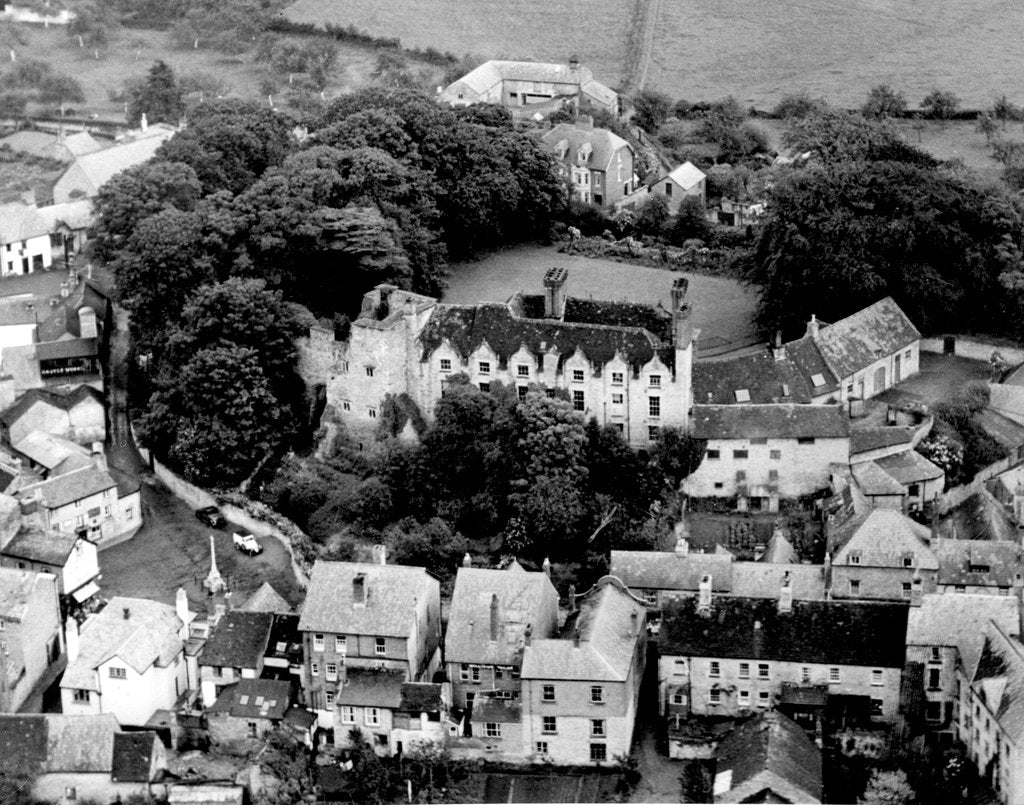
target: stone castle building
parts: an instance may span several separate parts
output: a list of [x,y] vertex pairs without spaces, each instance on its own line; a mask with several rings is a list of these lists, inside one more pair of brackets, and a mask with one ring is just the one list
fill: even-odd
[[576,410],[600,423],[617,427],[633,448],[649,446],[662,426],[687,428],[691,396],[691,375],[694,337],[686,295],[688,282],[678,277],[673,284],[671,310],[626,302],[600,302],[567,296],[567,270],[558,266],[545,272],[543,295],[515,294],[507,303],[449,304],[383,284],[366,294],[347,342],[336,342],[320,350],[319,363],[330,363],[325,401],[356,438],[372,437],[378,428],[383,402],[388,394],[414,404],[428,421],[447,381],[460,373],[486,392],[496,382],[515,388],[522,398],[530,388],[565,389]]

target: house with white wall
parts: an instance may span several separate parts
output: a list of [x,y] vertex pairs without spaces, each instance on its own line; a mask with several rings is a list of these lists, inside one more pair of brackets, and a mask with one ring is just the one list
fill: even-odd
[[0,566],[30,571],[51,573],[57,578],[59,595],[72,598],[76,604],[82,604],[98,592],[99,564],[97,546],[87,539],[76,534],[48,529],[26,521],[11,538],[0,544]]
[[567,182],[574,197],[586,204],[609,210],[635,190],[637,183],[632,145],[612,131],[578,123],[560,123],[542,136],[543,148],[553,156],[560,173]]
[[665,198],[668,204],[668,210],[671,215],[676,215],[684,199],[688,197],[697,198],[703,207],[706,201],[706,174],[690,162],[686,161],[648,186],[648,193],[653,196],[661,196]]
[[38,212],[35,205],[20,203],[0,204],[0,276],[4,277],[25,274],[46,269],[53,263],[50,242],[50,234],[46,221]]
[[6,673],[6,680],[0,686],[0,712],[18,712],[35,687],[64,653],[64,641],[62,631],[57,577],[49,573],[41,573],[4,567],[0,570],[0,673]]
[[179,588],[174,606],[147,599],[114,596],[102,610],[85,621],[79,631],[74,626],[74,620],[68,623],[68,664],[60,683],[62,711],[71,715],[113,713],[121,725],[143,726],[158,709],[172,709],[179,698],[196,682],[188,678],[184,649],[194,615],[189,609],[186,592]]
[[265,612],[229,611],[216,622],[198,657],[198,666],[202,703],[205,708],[212,707],[224,689],[243,679],[258,679],[262,674],[265,655],[274,621],[274,614]]

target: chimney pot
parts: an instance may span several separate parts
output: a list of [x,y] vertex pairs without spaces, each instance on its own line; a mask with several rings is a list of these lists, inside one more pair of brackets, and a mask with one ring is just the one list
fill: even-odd
[[383,544],[374,544],[371,549],[374,562],[374,564],[385,565],[387,557],[387,547]]
[[576,589],[574,584],[570,584],[568,590],[568,607],[570,614],[576,611],[575,601],[576,595]]
[[550,577],[551,573],[551,563],[549,558],[545,557],[542,565],[542,569],[545,575]]
[[464,556],[462,562],[462,566],[468,568],[472,567],[472,560],[470,554],[467,552]]
[[366,602],[366,578],[364,574],[360,573],[355,576],[352,583],[353,595],[353,602],[355,606],[365,606]]
[[490,642],[496,642],[498,638],[499,624],[499,602],[497,594],[492,594],[490,605]]
[[531,646],[532,631],[533,631],[531,623],[528,623],[524,631],[524,646]]
[[574,630],[573,635],[573,643],[575,648],[579,648],[581,639],[580,630],[577,624]]
[[123,611],[123,619],[125,620],[129,620],[130,618],[130,608],[124,606]]

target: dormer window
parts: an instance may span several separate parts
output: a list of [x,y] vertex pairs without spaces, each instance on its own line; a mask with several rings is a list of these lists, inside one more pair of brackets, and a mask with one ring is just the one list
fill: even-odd
[[820,373],[816,373],[811,376],[812,385],[816,388],[820,387],[825,385],[825,380],[824,376]]
[[444,373],[451,372],[452,368],[452,363],[451,359],[446,358],[442,358],[440,361],[440,371]]
[[914,566],[914,557],[912,553],[908,554],[904,554],[902,557],[902,566],[905,568],[910,568]]
[[562,139],[556,144],[555,149],[556,154],[559,160],[564,160],[568,154],[569,146],[568,140]]
[[861,554],[858,552],[851,552],[848,557],[848,561],[850,565],[861,565]]
[[579,148],[577,154],[577,159],[578,163],[585,164],[589,159],[593,151],[593,146],[589,143],[584,143]]
[[491,368],[490,362],[486,361],[479,361],[479,374],[490,374]]
[[661,388],[661,374],[652,374],[650,377],[650,386],[656,388]]

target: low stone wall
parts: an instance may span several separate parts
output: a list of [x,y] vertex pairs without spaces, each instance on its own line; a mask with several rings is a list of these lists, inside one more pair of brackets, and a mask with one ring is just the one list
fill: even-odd
[[998,351],[1009,364],[1014,366],[1024,364],[1024,346],[1015,346],[1011,344],[999,343],[971,336],[951,335],[931,338],[923,338],[920,343],[920,351],[945,354],[945,341],[946,337],[954,339],[954,353],[957,356],[987,362],[994,351]]

